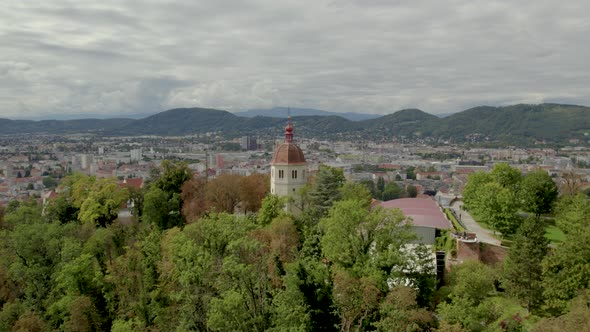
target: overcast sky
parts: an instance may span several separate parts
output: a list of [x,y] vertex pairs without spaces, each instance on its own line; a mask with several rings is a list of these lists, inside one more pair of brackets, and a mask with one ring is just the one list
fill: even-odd
[[135,113],[153,113],[176,107],[209,107],[232,111],[279,106],[315,108],[331,111],[387,114],[403,108],[419,108],[430,113],[449,113],[480,105],[555,102],[590,105],[590,0],[535,1],[417,0],[406,1],[386,0],[185,0],[167,1],[123,0],[23,1],[7,0],[0,7],[0,117],[19,118],[97,114],[119,116]]

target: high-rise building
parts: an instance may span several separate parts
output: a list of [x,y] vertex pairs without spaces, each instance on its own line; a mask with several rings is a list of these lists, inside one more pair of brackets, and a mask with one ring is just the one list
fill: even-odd
[[247,136],[242,136],[240,141],[241,149],[244,150],[257,150],[257,141],[255,137]]
[[289,122],[285,129],[285,142],[276,147],[271,163],[271,193],[280,196],[288,196],[293,194],[299,189],[305,185],[307,180],[307,164],[303,152],[293,141],[293,128],[290,117]]
[[133,162],[141,161],[142,159],[142,152],[141,148],[137,149],[134,149],[130,150],[130,161]]

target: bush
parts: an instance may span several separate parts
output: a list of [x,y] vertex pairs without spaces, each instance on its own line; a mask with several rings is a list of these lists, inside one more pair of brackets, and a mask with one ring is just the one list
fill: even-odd
[[451,222],[453,225],[453,226],[457,232],[463,232],[466,230],[456,218],[454,214],[449,208],[445,208],[444,210],[447,217]]

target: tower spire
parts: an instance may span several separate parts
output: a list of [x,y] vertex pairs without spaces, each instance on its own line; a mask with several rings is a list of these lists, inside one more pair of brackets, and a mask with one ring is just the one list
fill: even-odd
[[288,119],[288,123],[285,129],[285,142],[290,143],[294,142],[293,141],[293,127],[291,121],[291,117],[289,114]]

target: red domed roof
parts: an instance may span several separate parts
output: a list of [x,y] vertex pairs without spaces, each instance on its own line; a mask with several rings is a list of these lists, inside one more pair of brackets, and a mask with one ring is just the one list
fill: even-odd
[[305,164],[306,162],[304,155],[302,151],[298,146],[293,143],[293,127],[289,116],[289,122],[285,129],[285,142],[276,148],[271,163],[273,165],[282,165]]
[[306,162],[304,155],[302,151],[298,146],[291,142],[285,142],[278,146],[275,150],[271,163],[273,165],[286,165],[301,164],[305,164]]

